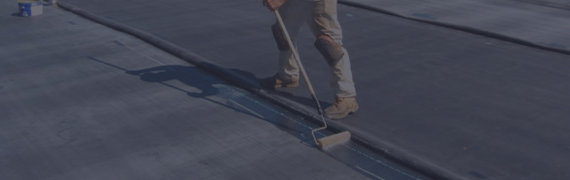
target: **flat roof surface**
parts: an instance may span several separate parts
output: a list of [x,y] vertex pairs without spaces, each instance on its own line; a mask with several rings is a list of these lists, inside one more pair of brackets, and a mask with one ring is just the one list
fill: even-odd
[[[570,86],[567,82],[570,77],[570,56],[563,54],[416,21],[412,21],[362,9],[340,5],[339,17],[344,29],[344,43],[351,56],[361,110],[349,118],[334,123],[341,127],[350,130],[354,135],[387,152],[396,152],[415,159],[410,164],[419,163],[469,179],[570,179],[570,164],[564,158],[570,156],[570,121],[570,110]],[[277,50],[269,30],[275,18],[257,1],[235,1],[225,0],[191,1],[171,0],[167,2],[144,0],[137,1],[99,2],[80,0],[65,0],[75,5],[102,17],[142,30],[200,55],[227,68],[246,73],[253,81],[273,75],[276,71]],[[299,47],[302,59],[322,100],[328,105],[333,101],[333,92],[329,87],[329,70],[325,61],[313,47],[314,38],[305,28],[299,38]],[[311,100],[302,86],[296,89],[279,90],[276,94],[306,108],[312,108]],[[99,61],[108,62],[119,67],[138,69],[149,68],[138,64],[118,64],[103,56],[90,55],[86,60],[102,70],[111,71],[109,66]],[[522,33],[532,38],[549,39],[568,31],[557,31],[550,26],[541,29],[559,33],[548,37],[530,32]],[[147,103],[159,103],[164,100],[156,95],[142,94],[132,98],[136,103],[141,97],[150,98]],[[132,110],[134,118],[149,118],[149,107]],[[38,88],[42,83],[55,84],[40,78],[29,78],[37,82],[33,89],[42,93],[50,93],[49,89]],[[130,96],[140,83],[117,89]],[[61,98],[54,98],[41,103],[32,103],[33,107],[51,107],[50,102]],[[120,41],[107,44],[114,52],[126,42]],[[102,38],[95,36],[86,36],[79,42]],[[10,44],[23,37],[8,36]],[[10,117],[26,116],[31,117],[33,113],[25,112]],[[101,88],[110,85],[103,83],[87,85]],[[86,44],[74,42],[71,47],[82,47]],[[27,38],[44,37],[35,32]],[[16,96],[10,96],[6,102],[15,102]],[[55,67],[47,73],[54,73],[62,70]],[[128,78],[133,76],[120,71],[116,72]],[[51,41],[54,45],[63,45],[63,41]],[[122,100],[112,99],[120,105],[125,105]],[[160,112],[173,109],[161,106]],[[110,87],[121,87],[124,83],[120,82]],[[16,64],[8,64],[2,67],[20,66]],[[78,68],[62,68],[70,72]],[[147,83],[165,88],[163,84]],[[2,90],[7,91],[8,85],[3,85]],[[116,129],[127,125],[117,124]],[[113,97],[105,93],[101,97]],[[62,117],[66,113],[54,113]],[[439,12],[428,6],[424,8]],[[188,118],[191,114],[179,115]],[[567,42],[563,37],[559,42]]]

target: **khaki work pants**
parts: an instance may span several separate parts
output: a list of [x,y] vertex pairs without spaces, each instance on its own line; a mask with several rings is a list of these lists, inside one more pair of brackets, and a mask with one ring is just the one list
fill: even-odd
[[[308,24],[315,36],[326,35],[330,37],[342,47],[342,30],[337,18],[337,0],[290,0],[279,9],[286,27],[290,34],[293,42],[296,43],[296,38],[300,29],[304,24]],[[335,89],[337,97],[352,97],[356,96],[356,92],[351,70],[349,55],[343,46],[344,55],[339,61],[330,63],[333,80],[331,83]],[[279,71],[278,76],[284,80],[299,79],[299,69],[290,50],[281,50],[279,57]]]

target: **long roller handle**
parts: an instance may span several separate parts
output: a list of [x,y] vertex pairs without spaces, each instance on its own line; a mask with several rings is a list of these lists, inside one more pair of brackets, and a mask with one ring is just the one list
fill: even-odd
[[323,124],[323,127],[317,128],[312,130],[312,136],[314,141],[318,146],[319,144],[315,135],[316,132],[327,128],[328,127],[321,104],[317,97],[311,82],[299,57],[299,56],[298,52],[293,43],[287,30],[280,14],[278,10],[275,10],[274,12],[277,19],[278,23],[282,30],[288,45],[292,52],[295,60],[305,81],[305,83],[308,88],[309,92],[317,107],[321,120]]

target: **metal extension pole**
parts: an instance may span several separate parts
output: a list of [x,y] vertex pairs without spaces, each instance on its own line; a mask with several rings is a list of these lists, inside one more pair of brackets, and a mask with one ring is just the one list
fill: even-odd
[[323,126],[312,130],[311,133],[314,141],[317,145],[321,145],[320,144],[317,140],[315,133],[318,131],[326,129],[328,125],[324,116],[324,113],[321,105],[317,97],[311,82],[303,66],[296,48],[292,41],[280,14],[278,10],[275,10],[274,12],[278,22],[282,30],[288,45],[292,52],[295,60],[305,81],[305,83],[308,88],[309,92],[317,107]]

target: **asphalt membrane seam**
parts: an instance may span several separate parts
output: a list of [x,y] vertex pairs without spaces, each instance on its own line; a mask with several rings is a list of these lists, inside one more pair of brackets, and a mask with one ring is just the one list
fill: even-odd
[[[236,86],[251,92],[284,108],[306,117],[309,122],[318,124],[319,122],[317,113],[309,111],[292,103],[287,102],[265,90],[256,87],[257,83],[238,74],[234,73],[219,65],[197,54],[180,47],[157,36],[129,26],[97,15],[82,9],[69,3],[59,1],[58,6],[65,10],[69,11],[80,16],[124,33],[131,35],[148,43],[187,62],[205,70]],[[388,147],[380,147],[361,137],[355,135],[350,139],[355,143],[360,144],[374,152],[393,160],[402,165],[434,179],[465,179],[465,178],[438,166],[435,166],[421,159],[416,158],[405,153],[401,153],[402,149],[392,145]],[[344,145],[348,148],[357,153],[365,156],[376,162],[380,162],[384,166],[397,171],[409,177],[416,177],[401,171],[365,153]],[[328,130],[335,132],[339,132],[346,129],[334,122],[329,124]],[[318,132],[321,136],[325,134]],[[303,124],[309,128],[310,126]]]
[[517,0],[520,2],[531,4],[539,5],[542,6],[557,9],[566,10],[570,10],[570,4],[566,5],[554,3],[543,2],[539,1],[525,0]]
[[358,166],[356,166],[356,168],[374,177],[381,180],[386,180],[382,177],[378,176],[373,173],[370,172],[365,169],[362,168]]
[[470,27],[452,24],[453,23],[448,23],[435,21],[418,18],[412,16],[408,16],[385,9],[375,7],[361,3],[355,2],[348,0],[339,0],[339,3],[343,4],[347,6],[363,9],[384,14],[405,19],[418,22],[425,23],[438,26],[478,35],[491,38],[513,43],[534,48],[567,55],[570,55],[570,50],[553,47],[550,47],[522,39],[517,38],[506,35],[501,34]]
[[[416,177],[406,172],[399,169],[371,156],[371,155],[349,146],[345,144],[340,145],[350,150],[367,158],[385,167],[386,167],[411,178],[416,178]],[[357,166],[355,166],[355,168],[360,170],[365,173],[370,175],[378,179],[384,180],[382,179],[385,179],[361,167]],[[312,130],[313,128],[312,126],[299,120],[295,119],[294,118],[295,123],[299,125],[300,125],[308,130]],[[283,117],[287,117],[284,113],[276,111],[271,108],[267,108],[269,109],[275,113],[278,114]],[[247,97],[249,100],[259,105],[263,104],[253,98]],[[320,132],[315,132],[321,137],[327,136],[326,135],[326,134],[319,131]]]

